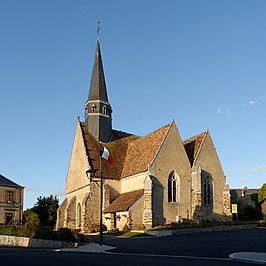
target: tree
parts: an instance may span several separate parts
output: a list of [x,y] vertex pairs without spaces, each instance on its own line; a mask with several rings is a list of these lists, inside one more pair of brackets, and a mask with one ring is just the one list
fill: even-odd
[[49,197],[43,197],[41,196],[37,198],[37,202],[32,209],[38,216],[40,223],[41,226],[55,226],[56,222],[57,212],[58,206],[59,208],[59,201],[57,198],[57,196],[50,195]]
[[266,201],[266,183],[264,184],[263,185],[258,192],[258,202],[260,203],[264,201],[265,199]]
[[24,214],[25,218],[26,218],[26,222],[28,226],[38,226],[40,225],[40,221],[38,216],[33,210],[33,208],[28,208],[30,209],[26,209],[23,214]]

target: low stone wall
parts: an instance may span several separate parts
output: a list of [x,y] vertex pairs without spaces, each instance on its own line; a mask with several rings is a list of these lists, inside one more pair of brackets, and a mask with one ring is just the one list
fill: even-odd
[[47,248],[51,249],[66,248],[76,247],[79,245],[78,244],[74,242],[58,241],[46,240],[42,239],[38,239],[22,237],[8,236],[4,235],[0,235],[0,246],[13,247],[22,247],[41,248]]
[[161,237],[175,235],[184,234],[188,234],[204,232],[223,231],[235,230],[246,229],[250,229],[257,228],[257,224],[252,224],[248,225],[241,225],[221,226],[216,226],[205,228],[196,228],[186,229],[166,230],[161,230],[155,231],[157,230],[151,231],[145,231],[146,234],[154,236]]

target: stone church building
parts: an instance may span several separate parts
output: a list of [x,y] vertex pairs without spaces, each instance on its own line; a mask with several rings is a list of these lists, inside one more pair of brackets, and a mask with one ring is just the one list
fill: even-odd
[[85,104],[85,121],[83,122],[78,118],[76,122],[76,129],[65,186],[65,198],[58,210],[57,223],[57,228],[65,227],[86,230],[91,224],[99,224],[100,214],[100,190],[99,183],[93,181],[100,177],[100,168],[99,141],[112,153],[113,163],[109,164],[106,160],[102,159],[103,195],[103,223],[110,229],[117,228],[121,230],[148,228],[161,224],[191,220],[197,222],[208,220],[220,221],[231,215],[230,210],[230,194],[224,173],[217,154],[209,131],[207,130],[186,140],[181,140],[178,130],[174,121],[144,136],[139,136],[112,129],[112,109],[108,99],[99,40],[97,38],[95,54],[88,99]]

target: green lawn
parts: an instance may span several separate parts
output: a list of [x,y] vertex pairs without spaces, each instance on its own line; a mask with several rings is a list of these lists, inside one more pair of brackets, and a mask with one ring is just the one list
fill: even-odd
[[142,237],[151,236],[147,234],[142,232],[130,231],[126,232],[116,231],[118,232],[106,233],[106,235],[110,235],[114,236],[127,238],[132,237]]

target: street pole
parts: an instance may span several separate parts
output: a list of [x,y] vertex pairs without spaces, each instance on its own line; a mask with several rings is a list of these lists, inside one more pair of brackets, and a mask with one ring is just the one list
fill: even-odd
[[102,159],[100,155],[100,234],[99,245],[102,246],[103,244],[103,226],[102,215],[103,199],[103,186],[102,169]]

